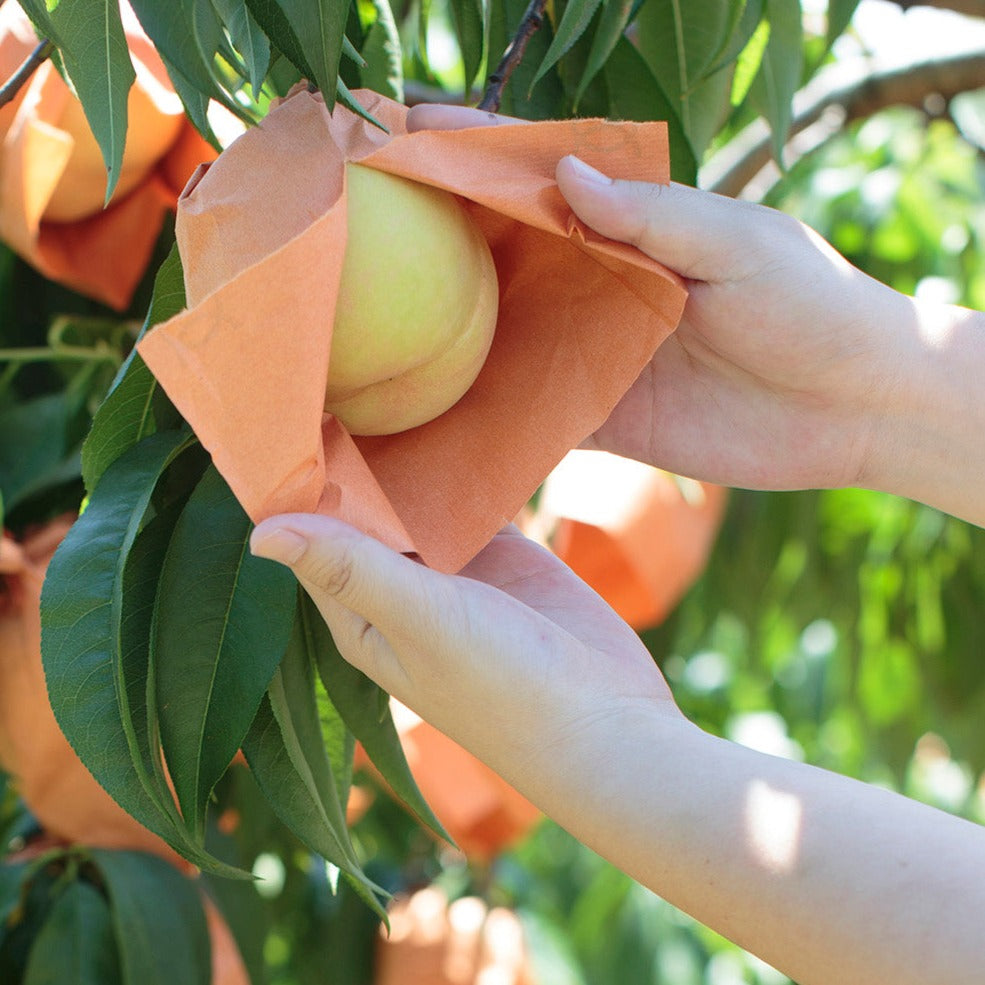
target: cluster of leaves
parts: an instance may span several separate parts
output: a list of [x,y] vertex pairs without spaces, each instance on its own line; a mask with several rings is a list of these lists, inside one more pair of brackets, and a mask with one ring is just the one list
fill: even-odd
[[[377,909],[379,889],[364,875],[345,821],[355,740],[359,740],[390,784],[426,823],[442,830],[415,787],[383,693],[342,659],[318,613],[286,568],[253,557],[247,546],[252,524],[136,352],[132,351],[95,416],[81,451],[82,472],[88,493],[86,507],[51,562],[41,599],[45,668],[54,715],[84,763],[104,787],[132,816],[205,871],[237,874],[206,850],[207,816],[214,787],[241,748],[254,777],[281,818],[309,848],[335,864]],[[185,289],[176,249],[159,269],[146,329],[182,309]]]
[[163,985],[178,980],[193,985],[209,985],[211,949],[200,886],[162,858],[142,852],[56,847],[34,848],[31,821],[0,778],[0,830],[4,843],[13,841],[22,847],[17,857],[0,864],[0,980],[11,985],[40,985],[51,982],[72,982],[78,985]]

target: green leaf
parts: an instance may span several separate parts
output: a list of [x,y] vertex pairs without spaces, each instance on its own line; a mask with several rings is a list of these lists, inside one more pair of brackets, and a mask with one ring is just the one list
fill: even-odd
[[160,579],[155,622],[154,667],[162,745],[186,825],[201,839],[211,791],[239,748],[290,638],[295,602],[296,581],[284,566],[253,556],[248,549],[252,523],[219,473],[211,467],[193,491],[174,530]]
[[[537,70],[532,85],[536,84],[571,48],[586,31],[602,0],[570,0],[565,9],[552,41]],[[579,93],[584,91],[579,86]]]
[[348,798],[348,788],[340,790],[324,741],[315,687],[316,677],[311,629],[309,625],[310,615],[305,607],[299,605],[290,642],[268,690],[268,698],[296,768],[314,800],[319,804],[323,818],[333,827],[341,843],[346,837],[345,805]]
[[384,94],[398,101],[403,101],[402,49],[398,29],[388,0],[374,0],[373,5],[377,13],[376,19],[369,29],[360,54],[366,62],[360,70],[360,79],[363,86]]
[[466,98],[481,65],[485,40],[485,16],[482,0],[449,0],[449,6],[456,35],[462,55],[464,66],[464,85]]
[[126,604],[121,622],[119,663],[116,669],[117,689],[121,719],[133,762],[138,765],[137,772],[143,786],[162,814],[178,825],[181,821],[162,761],[151,654],[154,612],[160,575],[181,507],[179,503],[153,517],[139,533],[128,556],[124,578],[124,596]]
[[663,120],[667,122],[672,180],[693,186],[697,179],[697,163],[674,107],[655,79],[639,53],[627,39],[623,38],[615,47],[603,70],[608,89],[611,115],[619,119],[636,121]]
[[355,738],[346,726],[341,716],[329,697],[321,681],[317,679],[315,685],[315,695],[322,736],[333,774],[340,802],[347,804],[351,788],[353,772],[353,758],[355,750]]
[[221,144],[212,127],[208,117],[208,111],[210,103],[210,96],[203,92],[178,69],[175,65],[162,55],[162,59],[176,93],[179,97],[185,110],[186,114],[198,131],[217,151],[221,151]]
[[121,807],[200,867],[242,876],[210,859],[148,794],[140,773],[143,764],[131,757],[129,740],[118,693],[123,646],[126,565],[161,474],[195,441],[187,432],[168,431],[152,435],[125,453],[105,472],[85,511],[71,528],[49,564],[41,599],[42,657],[51,705],[60,727],[86,767]]
[[604,65],[623,36],[634,9],[634,0],[605,0],[598,26],[593,36],[584,71],[575,93],[574,104],[577,107],[589,85]]
[[695,155],[699,159],[728,109],[728,78],[725,72],[705,77],[717,52],[721,51],[730,30],[732,5],[718,0],[645,0],[635,21],[638,47],[656,79],[675,107]]
[[19,891],[17,900],[0,929],[0,983],[22,983],[32,947],[46,922],[61,888],[59,884],[60,874],[56,866],[39,868],[36,862],[26,867],[28,876],[19,880]]
[[63,40],[52,18],[45,0],[19,0],[19,5],[31,20],[39,37],[50,41],[60,47]]
[[[105,469],[122,454],[162,425],[171,426],[180,419],[140,356],[134,349],[119,370],[107,396],[97,411],[82,450],[82,470],[87,492],[92,493]],[[140,339],[152,327],[179,313],[186,306],[182,268],[175,244],[156,274],[150,307],[140,334]]]
[[312,72],[311,79],[321,92],[329,108],[333,105],[337,87],[338,73],[348,4],[334,0],[277,0],[299,44],[305,60]]
[[255,98],[259,98],[260,92],[270,64],[271,52],[269,40],[257,23],[243,0],[211,0],[227,31],[234,47],[242,58],[249,76],[249,81]]
[[314,79],[314,74],[308,63],[297,35],[281,5],[278,0],[246,0],[246,5],[262,30],[275,48],[297,68],[303,78]]
[[[523,119],[540,120],[555,118],[564,98],[564,89],[556,70],[550,70],[535,88],[533,84],[535,66],[539,65],[550,46],[554,34],[546,18],[542,25],[529,40],[524,58],[516,67],[503,90],[500,111]],[[510,43],[528,5],[527,0],[502,0],[492,5],[490,22],[489,73],[494,71]]]
[[712,61],[711,67],[703,74],[707,78],[726,68],[737,59],[752,40],[762,21],[764,10],[765,0],[745,0],[745,2],[735,8],[741,12],[735,20],[735,26],[728,36],[721,50]]
[[860,0],[828,0],[827,7],[827,34],[826,41],[828,49],[846,29],[850,23]]
[[452,840],[432,811],[417,786],[406,760],[401,743],[388,706],[381,701],[384,692],[371,680],[342,657],[328,628],[310,597],[302,595],[301,604],[307,612],[307,623],[321,681],[332,702],[348,728],[363,747],[372,762],[397,796],[422,822],[448,841]]
[[4,927],[12,910],[16,907],[21,897],[22,889],[25,879],[29,874],[29,866],[23,862],[14,863],[6,862],[0,866],[0,928]]
[[109,906],[97,889],[83,881],[75,881],[68,886],[54,904],[31,949],[22,985],[54,985],[59,982],[75,985],[121,985],[117,948]]
[[201,897],[196,884],[168,862],[150,853],[101,850],[92,850],[92,858],[101,875],[110,899],[124,985],[211,985],[210,942]]
[[792,104],[794,95],[800,86],[803,67],[802,42],[803,38],[802,17],[800,0],[767,0],[767,13],[770,25],[770,35],[759,73],[750,91],[750,99],[771,126],[774,156],[782,167],[783,151],[792,120]]
[[167,68],[176,90],[189,110],[192,120],[207,139],[214,140],[214,136],[199,112],[191,114],[192,109],[198,110],[203,99],[213,98],[247,123],[251,121],[249,115],[240,104],[229,96],[216,76],[215,59],[224,39],[222,27],[211,3],[203,3],[198,0],[179,0],[163,5],[154,0],[131,0],[131,5],[147,35],[151,38]]
[[69,446],[69,426],[73,410],[68,394],[60,392],[15,404],[0,413],[0,486],[8,512],[35,493],[77,476],[79,472],[78,457]]
[[761,20],[749,41],[738,57],[732,81],[731,102],[734,107],[740,105],[746,98],[761,69],[771,33],[770,23],[766,20]]
[[118,0],[73,0],[56,6],[50,16],[61,40],[59,48],[66,71],[80,99],[92,132],[101,150],[108,174],[105,202],[109,202],[120,176],[127,128],[127,100],[130,89],[136,77],[123,27]]
[[[313,788],[313,782],[292,718],[292,709],[285,703],[285,695],[277,693],[276,688],[270,697],[264,696],[250,731],[243,744],[243,750],[253,776],[273,811],[310,849],[338,866],[362,898],[385,920],[385,913],[377,896],[386,894],[363,874],[351,844],[343,815],[341,822],[329,820],[320,798]],[[278,714],[287,724],[287,731],[282,730]],[[275,701],[281,706],[277,715],[272,708]]]

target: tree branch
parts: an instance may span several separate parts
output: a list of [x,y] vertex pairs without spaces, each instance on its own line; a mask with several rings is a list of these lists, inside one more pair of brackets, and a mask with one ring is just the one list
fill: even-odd
[[541,26],[543,22],[547,0],[531,0],[515,34],[495,70],[488,78],[485,93],[477,108],[497,113],[501,103],[502,92],[514,70],[522,60],[529,40]]
[[889,0],[904,10],[919,6],[948,10],[970,16],[985,17],[985,0]]
[[[820,123],[833,112],[840,116],[840,124],[869,116],[894,104],[923,107],[928,97],[937,95],[946,100],[956,95],[985,85],[985,47],[978,46],[949,54],[932,55],[918,61],[882,67],[868,59],[839,63],[819,73],[794,99],[794,115],[789,137],[794,136]],[[772,140],[768,124],[761,119],[749,125],[703,166],[700,173],[701,186],[732,197],[738,196],[772,158]]]
[[16,96],[39,66],[48,58],[54,49],[54,45],[50,41],[42,40],[8,80],[0,88],[0,108],[13,101]]

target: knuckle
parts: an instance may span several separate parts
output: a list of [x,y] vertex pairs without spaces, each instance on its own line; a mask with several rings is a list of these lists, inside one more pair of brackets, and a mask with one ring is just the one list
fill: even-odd
[[345,547],[330,559],[320,559],[309,568],[308,577],[311,582],[331,596],[343,600],[352,595],[355,582],[355,559],[351,548]]

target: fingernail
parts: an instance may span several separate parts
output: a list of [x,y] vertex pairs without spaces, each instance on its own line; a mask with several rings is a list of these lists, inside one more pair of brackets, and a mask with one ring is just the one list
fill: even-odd
[[594,184],[605,185],[612,185],[612,179],[607,176],[573,155],[570,155],[569,158],[575,171],[581,179]]
[[308,547],[308,542],[306,538],[294,531],[281,528],[277,528],[258,537],[251,538],[250,548],[253,555],[258,557],[272,560],[289,566],[295,564],[304,554]]

